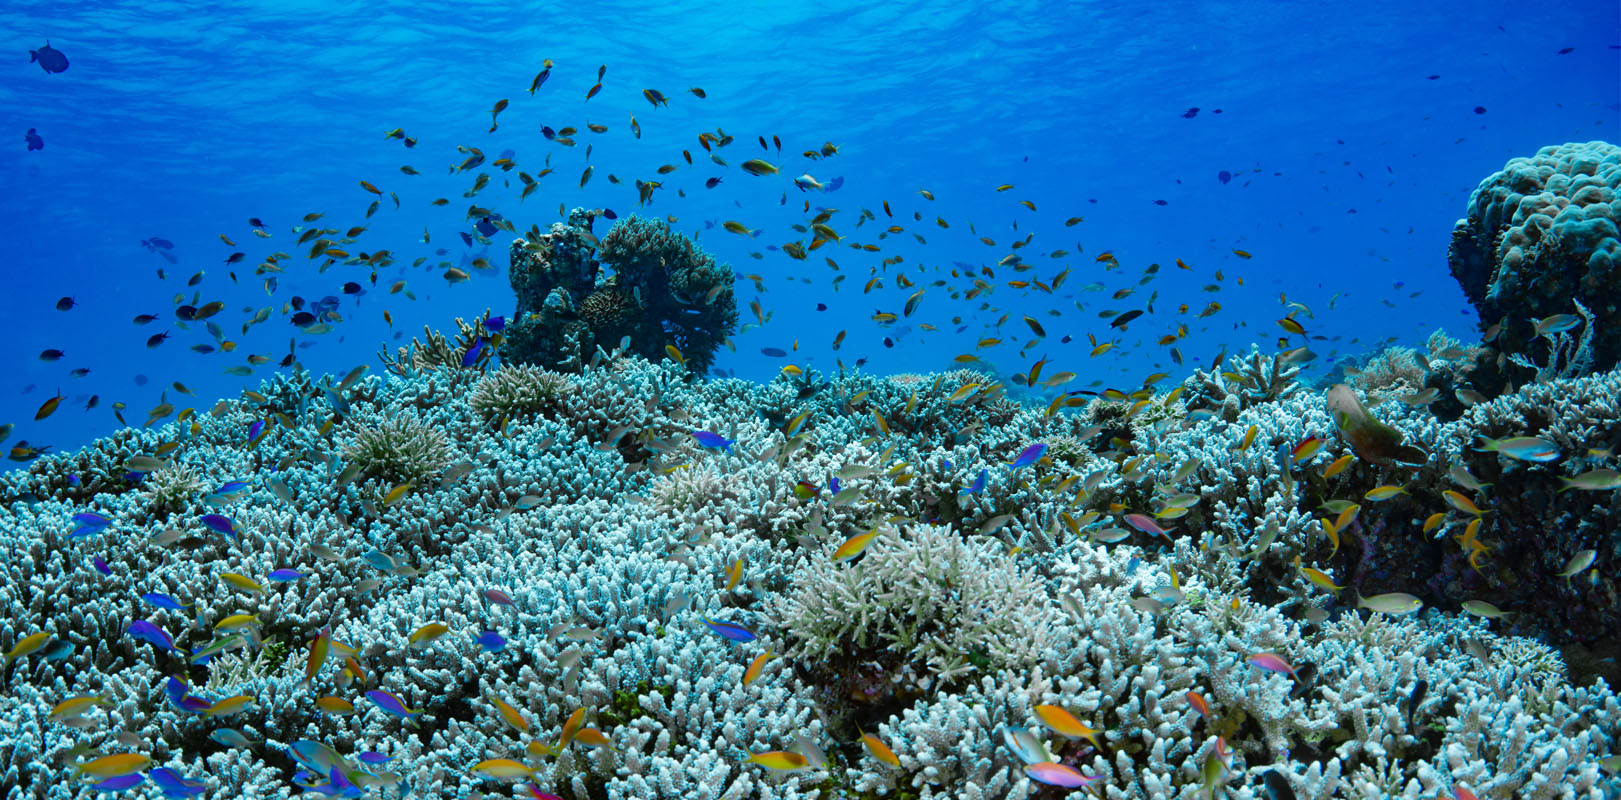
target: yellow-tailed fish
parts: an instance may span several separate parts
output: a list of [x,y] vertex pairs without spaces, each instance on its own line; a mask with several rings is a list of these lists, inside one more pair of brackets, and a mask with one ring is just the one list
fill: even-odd
[[450,631],[448,625],[438,622],[431,622],[420,627],[408,636],[408,646],[414,649],[423,649]]
[[480,761],[471,767],[469,771],[488,777],[507,780],[533,777],[533,770],[519,761],[501,758]]
[[1410,594],[1398,592],[1394,592],[1367,597],[1358,595],[1358,608],[1365,608],[1375,612],[1393,615],[1404,615],[1414,613],[1422,608],[1423,602],[1418,598]]
[[1590,567],[1596,559],[1596,551],[1592,549],[1586,549],[1578,552],[1568,561],[1564,569],[1555,575],[1566,579],[1568,584],[1572,577]]
[[18,642],[5,654],[4,660],[7,665],[16,660],[39,650],[50,640],[51,634],[43,631],[31,634]]
[[1337,552],[1340,545],[1339,529],[1334,522],[1325,517],[1321,521],[1321,525],[1332,546],[1331,552],[1329,557],[1331,560]]
[[143,754],[131,753],[122,753],[102,756],[91,761],[75,765],[75,774],[88,776],[101,780],[119,777],[143,771],[153,763],[151,758]]
[[839,562],[851,560],[859,556],[879,533],[876,529],[867,533],[858,534],[849,538],[834,551],[832,558],[835,562]]
[[226,572],[219,575],[220,579],[234,588],[251,593],[264,594],[264,588],[261,584],[241,574]]
[[755,657],[746,670],[742,679],[742,686],[746,688],[760,677],[767,662],[774,657],[772,653],[766,652]]
[[861,732],[860,737],[868,753],[881,762],[892,768],[899,768],[900,762],[895,753],[883,742],[873,735]]
[[604,748],[613,749],[611,742],[603,732],[594,728],[587,727],[579,730],[573,737],[573,741],[591,748]]
[[753,754],[742,760],[755,763],[775,771],[794,771],[804,769],[808,766],[808,760],[805,756],[789,751],[772,751]]
[[1425,519],[1422,528],[1422,533],[1428,533],[1434,530],[1444,522],[1446,516],[1446,512],[1436,512]]
[[565,722],[562,728],[559,745],[559,749],[566,749],[584,724],[585,708],[575,710]]
[[1085,738],[1101,751],[1102,747],[1095,735],[1103,731],[1089,727],[1080,721],[1066,710],[1056,705],[1045,704],[1036,706],[1034,710],[1041,721],[1048,727],[1058,733],[1070,738]]
[[1487,512],[1478,507],[1471,499],[1459,492],[1452,490],[1444,490],[1442,493],[1445,500],[1457,510],[1477,516]]

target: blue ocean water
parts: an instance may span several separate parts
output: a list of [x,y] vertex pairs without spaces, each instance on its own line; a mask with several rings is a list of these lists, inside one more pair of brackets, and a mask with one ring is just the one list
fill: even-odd
[[[588,9],[540,4],[246,3],[17,3],[0,11],[12,64],[0,89],[11,145],[0,149],[0,226],[8,269],[0,420],[18,423],[14,437],[66,449],[115,429],[113,402],[138,417],[161,400],[203,407],[263,378],[296,341],[302,364],[340,373],[408,335],[484,311],[511,313],[502,238],[487,256],[496,268],[448,286],[437,262],[464,263],[479,254],[456,238],[471,202],[502,212],[522,230],[556,220],[560,205],[665,215],[739,272],[739,305],[758,297],[771,322],[738,334],[716,364],[721,372],[768,379],[785,363],[759,354],[770,346],[820,370],[861,359],[876,372],[945,368],[987,335],[1024,343],[1023,315],[1040,319],[1051,336],[1019,355],[1012,344],[981,354],[1002,372],[1021,371],[1040,356],[1079,374],[1078,386],[1131,385],[1151,371],[1181,375],[1218,351],[1275,341],[1285,299],[1308,307],[1320,366],[1384,340],[1416,341],[1438,326],[1473,334],[1476,319],[1444,265],[1447,235],[1475,184],[1507,160],[1551,143],[1616,137],[1618,93],[1615,4],[1575,3],[1555,14],[1526,15],[1520,3],[1371,3],[1329,9],[1295,4],[1179,3],[592,4]],[[959,263],[991,266],[1025,235],[1042,281],[1070,266],[1067,285],[1052,295],[1003,289],[991,297],[955,301],[936,285],[909,319],[878,326],[874,312],[898,312],[913,288],[862,289],[878,259],[900,256],[920,289]],[[367,225],[359,249],[389,248],[403,265],[380,273],[339,265],[320,273],[298,252],[269,295],[253,268],[314,211],[333,226]],[[876,210],[887,199],[907,228],[874,253],[827,250],[797,262],[764,246],[791,240],[805,201],[815,206]],[[523,203],[510,173],[469,201],[470,174],[447,175],[461,144],[513,155],[521,169],[555,168]],[[341,297],[343,324],[326,336],[301,335],[280,312],[292,295]],[[172,309],[193,298],[226,303],[217,321],[236,351],[199,354],[188,347],[220,344],[198,325],[181,331]],[[1115,352],[1091,359],[1086,334],[1116,336],[1098,312],[1148,307],[1156,312],[1128,327]],[[728,169],[704,161],[695,136],[718,128],[737,137]],[[1180,319],[1192,321],[1180,368],[1153,342]],[[71,60],[67,72],[48,75],[27,56],[47,40]],[[834,194],[801,194],[789,179],[803,173],[844,183]],[[677,165],[644,210],[631,183]],[[781,163],[778,176],[750,177],[735,166],[751,154]],[[540,126],[581,128],[572,150],[542,139]],[[251,352],[273,358],[247,378],[224,373]],[[1122,301],[1110,298],[1156,262],[1166,269]],[[367,220],[362,179],[385,191],[380,211]],[[174,242],[175,264],[140,245],[154,235]],[[1222,309],[1206,319],[1169,313],[1184,302],[1196,313],[1213,299]],[[533,97],[525,91],[545,58],[557,66]],[[753,242],[719,228],[726,219],[762,232]],[[239,323],[265,305],[273,316],[243,335]],[[39,404],[60,392],[58,413],[34,423]],[[396,127],[420,141],[413,150],[382,134]],[[579,189],[588,143],[597,179]],[[781,137],[782,153],[758,151],[759,135]],[[503,97],[511,100],[493,133],[488,110]],[[831,159],[802,158],[827,141],[840,148]],[[403,277],[416,301],[382,291]],[[670,98],[655,109],[640,94],[652,86]],[[257,239],[247,220],[259,218],[275,239]],[[607,68],[600,93],[586,101],[600,64]],[[365,283],[364,296],[343,295],[346,281]],[[1112,272],[1094,258],[1107,251],[1120,261]],[[25,149],[29,127],[46,146]]]

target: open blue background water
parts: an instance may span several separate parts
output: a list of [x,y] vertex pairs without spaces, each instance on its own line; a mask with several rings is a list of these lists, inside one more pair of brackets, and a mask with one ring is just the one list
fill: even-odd
[[[1043,355],[1081,376],[1070,388],[1129,387],[1162,366],[1178,378],[1224,345],[1276,344],[1281,293],[1310,307],[1314,351],[1343,357],[1390,338],[1415,343],[1438,326],[1472,337],[1475,319],[1444,264],[1449,232],[1475,185],[1509,159],[1551,144],[1618,137],[1618,10],[1612,1],[1533,8],[1517,3],[722,3],[592,4],[242,3],[8,3],[0,10],[5,77],[0,83],[0,240],[5,243],[0,421],[19,423],[11,439],[70,448],[116,427],[109,405],[122,400],[136,425],[173,380],[198,396],[167,395],[179,407],[203,407],[258,382],[221,373],[251,352],[281,358],[291,338],[311,343],[299,356],[312,369],[340,372],[374,359],[381,343],[484,310],[511,313],[503,233],[488,256],[499,269],[449,287],[433,264],[469,254],[456,236],[468,203],[495,207],[524,229],[556,220],[559,204],[636,211],[633,178],[652,179],[659,164],[679,164],[646,213],[677,216],[677,225],[742,273],[762,275],[766,293],[739,278],[740,306],[757,296],[774,319],[737,337],[718,369],[768,379],[784,364],[759,349],[801,347],[789,360],[823,369],[865,357],[877,372],[943,370],[985,334],[1024,342],[1023,313],[1042,320],[1051,336],[1018,359],[1009,347],[981,353],[1008,373]],[[327,336],[302,336],[278,313],[244,337],[236,334],[253,308],[331,294],[367,271],[342,265],[316,275],[287,231],[311,210],[338,229],[365,223],[362,178],[402,197],[398,212],[387,199],[355,250],[392,249],[404,264],[446,246],[425,268],[388,270],[368,295],[343,302],[344,324]],[[910,289],[860,290],[879,259],[898,254],[922,288],[957,261],[991,265],[1029,232],[1034,274],[998,270],[996,283],[1074,269],[1057,297],[999,288],[988,311],[931,288],[916,316],[884,329],[869,320],[875,309],[898,312]],[[909,233],[888,238],[877,255],[824,247],[801,263],[762,246],[794,240],[803,199],[842,210],[832,224],[851,241],[873,242],[878,227],[853,228],[855,211],[889,200]],[[555,172],[521,205],[516,177],[484,165],[497,184],[471,201],[460,197],[472,176],[446,177],[458,144],[480,146],[492,160],[507,147],[531,174],[549,154]],[[202,269],[201,301],[226,300],[220,322],[237,352],[199,355],[186,348],[211,338],[172,324],[173,297]],[[1085,334],[1113,335],[1098,310],[1138,308],[1158,289],[1157,313],[1132,324],[1115,352],[1091,359]],[[757,179],[737,170],[760,134],[781,136],[783,175]],[[296,254],[274,297],[267,297],[251,266],[276,249]],[[726,170],[703,161],[696,134],[718,127],[738,137]],[[1153,339],[1189,320],[1186,369],[1173,367]],[[46,74],[27,57],[48,38],[73,61],[65,74]],[[822,180],[845,178],[838,194],[801,196],[788,179],[805,171]],[[1155,261],[1169,268],[1125,301],[1108,299]],[[151,235],[174,240],[180,263],[171,267],[138,244]],[[581,127],[573,150],[541,139],[539,125]],[[31,422],[38,405],[58,391],[68,398],[52,419]],[[835,158],[813,162],[796,155],[830,140],[843,148]],[[558,65],[535,97],[524,92],[545,57]],[[1181,302],[1195,313],[1214,297],[1225,309],[1205,321],[1174,313]],[[576,187],[589,142],[598,173],[584,192]],[[723,219],[764,230],[757,242],[721,231]],[[249,254],[233,286],[223,259],[237,248]],[[384,288],[403,275],[419,300],[385,296]],[[398,126],[422,142],[412,151],[381,134]],[[492,135],[487,110],[501,97],[512,101]],[[609,67],[600,95],[583,100],[600,64]],[[22,133],[37,127],[47,148],[27,153]],[[261,217],[277,239],[252,237],[247,218]],[[640,95],[651,86],[671,99],[655,110]],[[1106,273],[1095,256],[1113,251],[1123,267]],[[144,340],[167,329],[175,338],[153,351]],[[1227,277],[1219,294],[1201,292],[1219,269]],[[139,312],[165,317],[143,328],[129,322]],[[828,348],[837,329],[851,331],[839,353]],[[66,314],[52,307],[65,294],[81,304]],[[40,362],[44,348],[66,350],[64,361]],[[1095,281],[1106,290],[1066,296]],[[633,112],[644,136],[628,134]]]

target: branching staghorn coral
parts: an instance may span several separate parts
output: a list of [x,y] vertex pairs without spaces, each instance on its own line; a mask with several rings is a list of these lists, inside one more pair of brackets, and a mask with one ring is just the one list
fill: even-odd
[[370,426],[352,426],[350,438],[343,452],[344,462],[360,466],[362,476],[374,477],[393,483],[420,482],[431,475],[437,474],[449,465],[452,455],[451,445],[443,431],[424,423],[415,415],[403,414]]
[[495,419],[555,413],[576,390],[570,376],[530,365],[516,365],[504,367],[488,374],[477,383],[468,399],[469,404],[484,417]]
[[989,542],[969,543],[948,529],[929,525],[881,528],[858,563],[848,565],[818,558],[795,582],[794,589],[771,608],[771,615],[788,634],[790,644],[786,655],[812,667],[898,657],[901,665],[950,683],[976,673],[1038,662],[1053,615],[1051,601],[1042,596],[1037,580],[996,555],[997,546]]
[[1269,359],[1256,347],[1246,356],[1231,356],[1221,365],[1214,365],[1210,373],[1198,369],[1182,384],[1188,388],[1184,400],[1190,411],[1212,411],[1221,418],[1232,421],[1246,408],[1257,403],[1282,401],[1294,396],[1302,387],[1298,380],[1301,366],[1290,362],[1284,353],[1275,354]]
[[[490,317],[487,310],[484,316],[475,320],[471,327],[460,317],[455,319],[458,330],[454,340],[424,326],[425,342],[420,342],[414,337],[409,345],[400,346],[392,357],[384,350],[379,352],[378,357],[389,371],[401,377],[445,367],[481,371],[487,368],[496,348],[491,342],[492,333],[485,328],[485,321]],[[473,353],[469,362],[469,352]]]

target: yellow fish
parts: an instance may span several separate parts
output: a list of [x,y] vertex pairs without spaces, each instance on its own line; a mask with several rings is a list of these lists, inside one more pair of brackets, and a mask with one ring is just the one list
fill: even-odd
[[871,755],[883,763],[893,768],[899,768],[900,764],[898,757],[886,744],[873,735],[862,732],[861,736],[864,746]]
[[1334,477],[1349,467],[1355,459],[1353,454],[1348,453],[1331,462],[1323,471],[1322,474],[1325,479]]
[[41,631],[30,635],[21,640],[9,651],[4,655],[4,660],[7,665],[16,660],[39,650],[52,638],[50,633]]
[[744,673],[742,680],[742,686],[745,688],[759,678],[763,671],[764,666],[770,659],[774,657],[771,652],[765,652],[756,657],[751,663]]
[[253,593],[263,594],[264,588],[261,584],[241,574],[226,572],[228,573],[221,573],[219,577],[234,588]]
[[787,751],[772,751],[753,754],[742,760],[762,765],[769,769],[779,771],[794,771],[803,769],[808,766],[808,761],[805,756]]
[[494,778],[503,779],[508,779],[533,776],[533,770],[520,762],[502,758],[484,760],[471,767],[470,771]]
[[1069,738],[1085,738],[1099,750],[1103,749],[1095,735],[1103,730],[1090,728],[1064,709],[1055,705],[1045,704],[1036,706],[1034,710],[1041,721],[1052,730]]
[[832,556],[833,561],[838,562],[852,560],[860,555],[877,535],[880,532],[876,529],[867,533],[852,536],[837,548]]
[[424,625],[415,630],[408,638],[408,646],[418,650],[424,648],[450,631],[448,625],[438,622],[433,622]]

